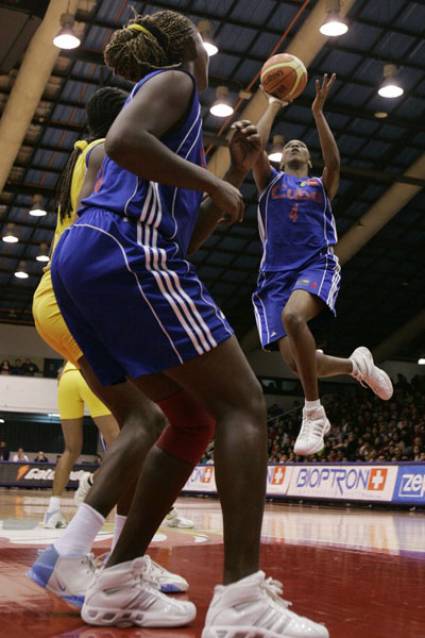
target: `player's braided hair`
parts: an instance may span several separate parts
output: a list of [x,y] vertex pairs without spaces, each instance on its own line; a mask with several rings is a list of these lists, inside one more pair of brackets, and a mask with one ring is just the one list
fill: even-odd
[[149,72],[158,68],[169,67],[177,65],[183,61],[188,39],[193,35],[193,24],[186,16],[170,10],[163,10],[147,16],[136,15],[127,26],[114,32],[104,51],[105,63],[118,74],[129,80],[136,82]]
[[94,140],[106,137],[108,131],[113,122],[122,108],[127,97],[127,93],[120,89],[112,87],[103,87],[93,94],[86,106],[89,133],[86,143],[80,141],[76,143],[72,152],[58,181],[56,189],[56,201],[61,221],[71,216],[71,201],[70,194],[73,172],[79,155],[88,143]]

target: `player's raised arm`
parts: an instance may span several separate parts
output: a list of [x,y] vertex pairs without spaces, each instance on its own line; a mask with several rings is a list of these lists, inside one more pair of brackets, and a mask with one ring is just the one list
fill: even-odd
[[257,128],[263,150],[259,155],[256,163],[253,168],[253,173],[258,192],[262,192],[270,181],[271,177],[272,168],[267,155],[265,151],[273,124],[276,117],[279,112],[287,103],[266,94],[268,100],[268,104],[266,110],[261,117],[257,124]]
[[340,154],[334,137],[323,112],[323,108],[330,89],[336,78],[336,74],[332,74],[330,78],[325,74],[321,82],[317,78],[315,82],[316,95],[312,105],[312,111],[319,136],[324,164],[322,179],[329,198],[333,199],[337,192],[339,184],[340,172]]

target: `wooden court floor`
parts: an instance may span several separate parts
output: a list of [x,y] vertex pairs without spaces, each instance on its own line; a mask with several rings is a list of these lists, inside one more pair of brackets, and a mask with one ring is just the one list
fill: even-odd
[[[293,602],[293,609],[327,625],[332,638],[425,638],[425,513],[412,513],[290,505],[268,505],[263,530],[262,566],[268,574],[284,583],[285,597]],[[59,637],[66,638],[199,638],[205,613],[214,584],[219,583],[222,558],[221,518],[218,503],[210,499],[180,499],[178,506],[182,513],[195,521],[195,530],[160,529],[151,547],[151,556],[170,569],[183,575],[191,582],[190,597],[198,607],[198,616],[193,626],[174,630],[115,629],[90,627],[82,622],[77,612],[27,579],[25,572],[37,555],[37,550],[51,543],[62,532],[42,529],[39,524],[46,506],[48,494],[42,491],[0,490],[0,636],[35,638]],[[95,554],[108,550],[112,530],[112,518],[106,524],[95,544]],[[63,511],[70,518],[75,508],[69,496]]]

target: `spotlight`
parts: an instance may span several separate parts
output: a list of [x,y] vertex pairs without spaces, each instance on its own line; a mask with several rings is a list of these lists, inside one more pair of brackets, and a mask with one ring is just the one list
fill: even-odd
[[401,86],[397,79],[397,69],[395,65],[391,64],[385,64],[384,67],[383,74],[384,78],[378,90],[378,94],[382,97],[390,99],[400,97],[404,93],[404,89]]
[[10,223],[8,224],[7,224],[3,231],[2,237],[2,241],[6,243],[11,243],[9,244],[17,243],[19,240],[17,233],[16,233],[14,224]]
[[57,47],[61,49],[65,49],[70,50],[76,48],[80,46],[81,42],[80,38],[75,34],[74,29],[74,25],[75,21],[73,16],[69,13],[65,13],[61,15],[60,20],[61,27],[59,31],[53,40],[53,44]]
[[417,362],[419,366],[420,365],[425,365],[425,358],[421,357],[422,358],[419,358]]
[[32,205],[29,211],[29,215],[36,217],[42,217],[47,215],[47,212],[44,207],[44,203],[43,196],[38,194],[35,194],[32,199]]
[[216,90],[216,99],[210,109],[211,114],[217,117],[227,117],[233,114],[234,110],[229,101],[228,96],[229,92],[226,86],[218,86]]
[[46,263],[50,261],[48,245],[45,243],[41,243],[39,248],[39,252],[35,258],[38,262]]
[[20,261],[16,270],[14,274],[18,279],[28,279],[29,275],[26,270],[26,262],[22,261]]
[[283,148],[284,146],[284,139],[282,135],[274,135],[272,141],[272,145],[270,153],[268,155],[269,161],[276,163],[280,163],[282,159]]
[[345,34],[348,30],[348,26],[345,20],[340,15],[340,4],[339,0],[328,0],[328,7],[326,19],[319,29],[322,34],[328,37],[337,37]]
[[202,37],[204,47],[210,57],[218,53],[218,48],[216,45],[212,36],[212,28],[211,23],[207,20],[201,20],[197,26],[198,30]]

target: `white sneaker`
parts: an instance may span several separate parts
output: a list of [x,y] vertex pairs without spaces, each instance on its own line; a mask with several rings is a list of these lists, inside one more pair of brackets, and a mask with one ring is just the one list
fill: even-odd
[[[152,572],[160,591],[164,593],[179,593],[186,592],[189,588],[189,583],[182,576],[173,573],[164,568],[163,566],[150,559]],[[146,558],[150,558],[147,555]]]
[[[145,559],[150,562],[151,569],[149,570],[150,576],[150,582],[159,589],[162,593],[182,593],[188,591],[189,587],[189,583],[180,575],[172,573],[159,564],[154,561],[147,555],[145,555]],[[96,569],[103,569],[109,558],[111,552],[107,552],[96,557],[95,561]]]
[[306,456],[315,454],[321,451],[324,447],[324,437],[330,430],[331,426],[324,409],[321,405],[320,407],[307,410],[305,407],[303,410],[303,417],[301,429],[294,446],[294,454]]
[[281,583],[270,578],[266,580],[264,572],[260,571],[229,586],[217,586],[211,603],[208,610],[202,638],[316,638],[329,638],[329,633],[325,626],[314,622],[289,610],[290,603],[281,598],[283,591]]
[[85,472],[79,480],[79,484],[77,489],[74,494],[74,502],[78,505],[84,502],[92,486],[92,480],[93,474],[89,472]]
[[51,512],[47,511],[44,515],[42,524],[44,528],[51,529],[59,529],[67,527],[67,522],[64,516],[60,510],[56,510]]
[[164,518],[164,523],[167,527],[174,528],[189,529],[194,527],[194,522],[191,520],[180,515],[174,507],[167,515],[165,519]]
[[35,562],[27,573],[29,577],[40,586],[52,592],[69,603],[78,607],[82,606],[86,590],[92,583],[94,579],[95,568],[92,555],[76,556],[60,556],[54,546],[50,546],[41,552]]
[[364,347],[359,347],[353,351],[349,358],[353,364],[353,369],[352,376],[364,386],[368,386],[381,400],[389,400],[393,394],[393,386],[390,378],[386,372],[375,365],[372,354],[368,348]]
[[82,618],[86,623],[94,625],[136,626],[145,627],[176,627],[183,626],[191,622],[196,617],[196,608],[193,603],[177,600],[163,594],[152,583],[152,568],[151,561],[143,557],[97,572],[95,580],[86,593],[84,604],[81,613]]

